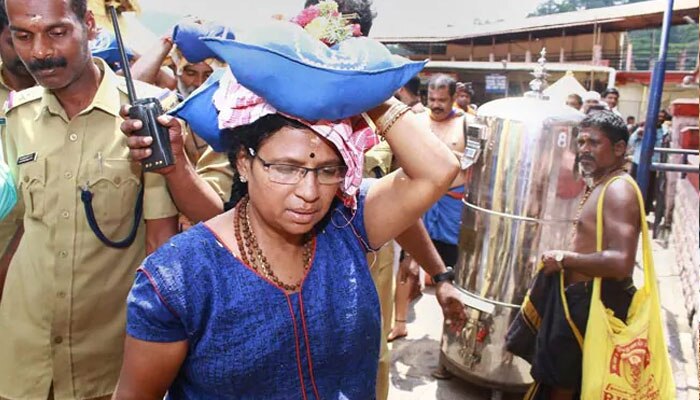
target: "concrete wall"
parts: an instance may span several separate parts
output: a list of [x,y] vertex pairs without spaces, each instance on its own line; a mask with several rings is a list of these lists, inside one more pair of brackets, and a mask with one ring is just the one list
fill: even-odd
[[[620,99],[618,107],[624,118],[630,115],[634,116],[638,121],[645,120],[648,101],[648,87],[639,83],[628,83],[628,84],[616,86],[620,93]],[[684,88],[675,83],[664,85],[661,102],[661,107],[665,108],[669,106],[673,100],[680,98],[694,98],[698,96],[698,88]]]
[[680,179],[677,183],[676,199],[673,215],[673,224],[670,241],[674,248],[676,255],[678,266],[681,272],[681,278],[683,290],[683,298],[691,325],[695,343],[698,343],[700,326],[700,244],[698,240],[700,197],[697,191],[687,179]]

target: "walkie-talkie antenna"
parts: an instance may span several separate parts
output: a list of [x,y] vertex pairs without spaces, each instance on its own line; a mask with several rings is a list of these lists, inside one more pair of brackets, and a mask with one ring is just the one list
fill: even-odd
[[122,68],[126,82],[128,95],[130,104],[135,104],[137,97],[129,66],[130,66],[123,41],[118,22],[118,18],[116,9],[112,4],[108,8],[109,10],[119,51],[122,63]]

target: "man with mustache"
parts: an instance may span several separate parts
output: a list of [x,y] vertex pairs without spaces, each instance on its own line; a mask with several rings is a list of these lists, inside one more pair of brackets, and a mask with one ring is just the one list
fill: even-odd
[[[465,146],[466,128],[468,124],[467,115],[451,108],[455,101],[457,82],[448,75],[438,74],[431,78],[428,85],[428,107],[430,112],[424,114],[433,131],[453,152],[458,158],[463,154]],[[460,174],[453,182],[450,191],[429,210],[424,217],[424,221],[432,240],[439,252],[446,265],[455,266],[457,259],[457,243],[462,207],[461,202],[465,180],[464,174]]]
[[[108,399],[113,392],[121,366],[125,331],[125,301],[137,268],[147,253],[154,250],[176,232],[177,213],[161,175],[142,172],[141,166],[128,160],[129,150],[120,128],[119,109],[128,99],[123,79],[116,76],[103,60],[91,57],[87,42],[95,36],[95,21],[84,0],[6,0],[5,7],[15,50],[40,86],[11,94],[7,106],[7,156],[24,210],[24,233],[10,265],[0,305],[0,399]],[[160,98],[165,108],[175,96],[168,92],[136,81],[138,96]]]
[[[611,183],[606,190],[603,207],[603,251],[597,251],[596,238],[597,204],[603,188],[613,178],[626,175],[624,169],[626,148],[629,135],[625,122],[611,111],[605,110],[589,114],[580,124],[577,141],[580,167],[589,184],[582,198],[573,229],[570,251],[554,250],[545,252],[542,256],[544,274],[560,272],[564,274],[566,287],[565,292],[571,318],[581,334],[585,336],[593,277],[603,277],[601,297],[607,308],[613,311],[616,317],[624,322],[635,290],[632,279],[640,230],[640,207],[634,187],[635,183],[630,179],[620,179]],[[543,337],[555,339],[558,347],[554,350],[545,345],[537,348],[532,361],[532,376],[539,385],[534,399],[554,399],[558,400],[578,398],[581,383],[582,363],[581,349],[573,334],[565,334],[571,329],[562,314],[554,312],[545,312],[540,330]],[[538,344],[542,338],[538,336]]]
[[[4,1],[0,0],[0,56],[1,60],[0,65],[0,103],[4,104],[7,100],[10,92],[14,90],[21,90],[31,87],[36,84],[33,78],[17,55],[13,45],[7,16],[4,6]],[[17,209],[0,222],[0,265],[0,298],[2,298],[2,291],[9,263],[16,248],[22,233],[21,210]],[[0,139],[4,150],[5,146],[4,139],[6,135],[4,131],[5,125],[4,107],[0,111]]]

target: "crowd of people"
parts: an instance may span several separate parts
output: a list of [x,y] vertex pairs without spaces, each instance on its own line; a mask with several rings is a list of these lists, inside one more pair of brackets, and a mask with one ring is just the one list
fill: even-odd
[[[311,121],[274,109],[266,99],[236,83],[226,87],[226,102],[233,105],[229,120],[218,120],[226,150],[217,151],[193,131],[187,121],[166,114],[157,121],[168,129],[174,165],[146,173],[140,163],[152,154],[153,138],[137,134],[144,122],[129,117],[129,97],[120,64],[93,57],[90,46],[100,31],[86,0],[0,0],[0,100],[6,100],[2,148],[18,193],[18,204],[0,224],[0,399],[100,399],[283,398],[387,399],[390,359],[387,342],[405,337],[408,306],[421,269],[430,276],[448,328],[460,331],[467,317],[453,281],[464,189],[470,172],[460,168],[467,128],[476,116],[472,86],[445,75],[433,75],[427,85],[427,105],[421,104],[419,77],[412,78],[387,101],[354,118],[331,122]],[[613,297],[634,292],[629,282],[639,231],[632,186],[624,182],[613,183],[605,207],[616,222],[606,229],[606,252],[596,253],[594,244],[595,204],[601,185],[623,173],[628,137],[634,146],[641,134],[632,120],[627,127],[616,108],[620,93],[611,88],[601,95],[570,96],[566,103],[587,113],[578,138],[582,170],[595,180],[581,207],[573,248],[543,254],[546,272],[565,271],[568,283],[584,294],[592,276],[606,277]],[[204,21],[187,20],[165,36],[149,52],[134,55],[129,66],[139,97],[156,97],[167,111],[194,94],[217,70],[229,68],[215,55],[192,58],[197,41],[179,40],[185,28],[212,32]],[[366,37],[375,18],[369,0],[308,1],[300,7],[334,7]],[[543,383],[552,387],[543,398],[573,398],[581,378],[573,379]],[[361,121],[370,122],[378,143],[358,149]],[[436,365],[435,378],[450,378],[447,369]],[[629,305],[626,296],[615,310],[623,315]],[[400,251],[398,273],[393,272],[394,251]]]
[[[175,164],[155,173],[143,172],[139,162],[150,155],[151,138],[133,134],[143,123],[128,118],[127,87],[107,62],[92,57],[89,46],[99,30],[85,1],[9,1],[3,4],[3,77],[7,87],[5,154],[19,189],[20,207],[14,217],[8,217],[0,324],[2,329],[0,398],[160,398],[167,392],[172,398],[229,397],[279,398],[284,393],[297,393],[302,397],[386,398],[386,392],[374,394],[380,341],[378,305],[364,255],[396,237],[440,282],[438,293],[446,315],[459,327],[465,315],[445,268],[418,218],[447,188],[459,162],[397,99],[366,111],[394,154],[401,159],[401,169],[380,179],[364,181],[358,196],[352,184],[338,197],[352,166],[324,136],[328,128],[281,114],[270,114],[224,130],[230,144],[227,152],[216,152],[176,118],[161,115],[158,122],[168,127]],[[153,51],[134,57],[130,68],[140,97],[156,97],[166,110],[190,95],[218,68],[226,68],[219,59],[188,60],[174,35],[165,37]],[[341,2],[341,13],[354,16],[364,34],[369,31],[373,17],[367,1]],[[344,143],[353,139],[354,127],[338,124],[330,129],[345,129]],[[178,272],[174,266],[189,262],[182,257],[194,257],[199,263]],[[219,281],[204,283],[205,273]],[[429,170],[419,160],[431,159]],[[211,354],[222,356],[212,364]],[[238,110],[249,117],[252,110]]]

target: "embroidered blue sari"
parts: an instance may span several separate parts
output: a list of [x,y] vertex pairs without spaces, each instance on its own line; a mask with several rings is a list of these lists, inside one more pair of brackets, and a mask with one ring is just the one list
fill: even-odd
[[154,342],[188,341],[189,352],[167,396],[171,399],[374,399],[380,340],[380,317],[378,297],[364,256],[368,249],[363,214],[364,197],[360,195],[358,209],[353,213],[339,202],[334,203],[328,216],[317,228],[317,240],[312,263],[299,291],[289,294],[261,276],[234,256],[205,224],[200,224],[177,236],[145,260],[138,272],[128,299],[127,316],[127,333],[137,339]]

